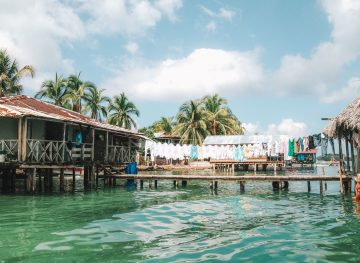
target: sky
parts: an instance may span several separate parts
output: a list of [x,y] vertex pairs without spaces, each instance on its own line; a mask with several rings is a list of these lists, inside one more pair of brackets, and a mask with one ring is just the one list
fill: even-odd
[[22,80],[25,94],[33,96],[44,80],[54,79],[56,72],[65,76],[80,72],[83,80],[94,82],[100,88],[104,88],[110,97],[124,92],[140,111],[140,116],[137,120],[138,127],[148,126],[163,116],[174,116],[184,101],[218,93],[226,99],[233,112],[245,126],[247,134],[257,133],[282,134],[295,136],[308,135],[321,132],[328,122],[321,121],[321,117],[334,117],[360,93],[360,0],[300,0],[296,1],[280,0],[127,0],[64,0],[60,1],[44,0],[0,0],[0,49],[5,48],[12,57],[16,58],[21,66],[30,64],[36,68],[36,77]]

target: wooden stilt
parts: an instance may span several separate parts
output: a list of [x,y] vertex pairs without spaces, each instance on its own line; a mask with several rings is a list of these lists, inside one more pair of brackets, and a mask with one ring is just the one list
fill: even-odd
[[350,148],[351,156],[352,170],[352,174],[355,175],[356,173],[355,157],[354,154],[354,142],[353,135],[351,132],[350,139]]
[[346,172],[349,173],[350,173],[350,160],[349,149],[348,136],[345,136],[345,142],[346,158]]
[[187,185],[187,181],[186,180],[182,180],[182,184],[181,182],[182,187],[186,187]]
[[37,170],[35,167],[33,170],[32,180],[31,187],[31,192],[34,193],[36,189],[36,174]]
[[64,168],[60,169],[59,182],[59,188],[60,192],[64,192],[65,189],[64,184],[64,169],[62,169]]
[[11,192],[14,193],[16,192],[16,169],[12,169],[11,172]]
[[84,189],[88,189],[88,185],[89,171],[88,166],[85,166],[84,169],[84,175],[83,179]]
[[339,159],[340,157],[339,164],[339,170],[340,186],[340,190],[341,194],[344,194],[343,183],[343,177],[342,179],[343,172],[342,161],[343,161],[342,157],[343,159],[342,150],[342,146],[340,134],[338,133],[339,134],[338,138],[339,150]]
[[42,192],[42,175],[41,171],[38,170],[38,188],[39,190],[37,191]]
[[76,186],[76,181],[75,168],[73,168],[72,171],[72,179],[73,183],[72,181],[73,192],[75,190]]
[[99,168],[100,167],[96,166],[96,188],[98,188],[99,178]]
[[156,190],[158,185],[158,180],[154,180],[154,186]]
[[244,181],[240,181],[240,193],[244,193],[245,191],[245,182]]
[[307,181],[307,184],[308,192],[312,191],[311,190],[311,185],[310,181]]
[[52,192],[53,190],[53,169],[48,169],[49,173],[49,191]]

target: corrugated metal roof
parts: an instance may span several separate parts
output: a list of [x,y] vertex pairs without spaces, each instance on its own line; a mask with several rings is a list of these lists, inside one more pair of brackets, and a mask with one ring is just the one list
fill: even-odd
[[284,136],[263,135],[253,135],[249,136],[243,135],[216,135],[212,136],[207,136],[202,144],[207,145],[235,145],[246,144],[263,143],[267,143],[273,141],[278,141]]
[[29,116],[42,118],[47,119],[60,120],[66,122],[71,122],[81,124],[89,125],[94,127],[103,129],[115,132],[129,135],[133,135],[137,137],[141,137],[139,133],[123,128],[98,121],[89,117],[73,111],[30,97],[26,96],[13,96],[11,97],[6,97],[0,98],[0,117],[16,117]]

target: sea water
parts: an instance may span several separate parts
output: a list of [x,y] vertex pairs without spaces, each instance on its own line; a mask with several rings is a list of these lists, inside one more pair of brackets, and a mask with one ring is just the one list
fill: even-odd
[[[159,181],[158,189],[150,189],[145,185],[144,190],[134,189],[130,190],[120,186],[113,189],[99,189],[95,191],[45,195],[0,195],[0,262],[244,262],[327,262],[331,261],[348,262],[360,262],[360,207],[347,195],[341,198],[338,182],[328,182],[325,192],[320,195],[319,182],[312,182],[311,192],[307,192],[307,182],[291,182],[288,190],[274,191],[270,182],[246,183],[245,193],[240,193],[239,185],[234,182],[220,182],[218,192],[211,191],[207,182],[191,181],[186,188],[173,189],[172,182]],[[294,171],[292,172],[321,173],[321,167],[316,171]],[[336,169],[327,168],[326,174],[336,174]]]

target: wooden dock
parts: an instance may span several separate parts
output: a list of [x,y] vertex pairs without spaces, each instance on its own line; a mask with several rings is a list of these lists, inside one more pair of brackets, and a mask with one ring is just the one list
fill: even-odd
[[148,181],[150,189],[154,184],[154,188],[157,188],[158,182],[160,180],[168,180],[173,181],[174,187],[177,187],[181,184],[184,188],[189,181],[197,180],[198,181],[209,181],[211,189],[217,190],[220,181],[229,181],[238,182],[240,185],[240,191],[245,191],[245,182],[252,181],[271,182],[274,189],[287,189],[289,185],[289,181],[300,181],[307,182],[308,191],[311,191],[311,181],[318,181],[320,184],[320,191],[322,194],[327,181],[338,181],[340,184],[340,189],[343,194],[342,187],[344,187],[347,192],[351,192],[351,186],[352,176],[343,176],[311,175],[303,175],[299,174],[291,175],[217,175],[213,174],[209,175],[184,175],[164,174],[160,175],[144,174],[123,174],[119,175],[111,175],[111,181],[116,181],[116,179],[120,179],[137,181],[142,189],[144,185],[144,181]]
[[[340,176],[309,175],[311,176],[299,175],[288,175],[290,176],[282,175],[184,175],[164,174],[160,175],[144,174],[122,174],[120,175],[113,175],[114,178],[121,179],[146,180],[189,180],[218,181],[339,181]],[[343,176],[343,180],[350,180],[353,178],[348,176]]]

